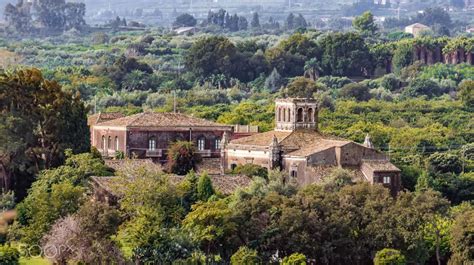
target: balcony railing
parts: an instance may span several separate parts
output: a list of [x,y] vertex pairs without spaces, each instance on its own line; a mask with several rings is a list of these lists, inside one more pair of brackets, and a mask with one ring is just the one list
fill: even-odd
[[162,149],[157,149],[153,150],[146,150],[146,156],[149,157],[162,157]]
[[209,149],[205,149],[207,150],[200,150],[196,151],[202,156],[200,157],[211,157],[211,150]]

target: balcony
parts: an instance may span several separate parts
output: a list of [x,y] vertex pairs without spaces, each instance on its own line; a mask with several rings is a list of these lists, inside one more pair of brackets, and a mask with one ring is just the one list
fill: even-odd
[[211,150],[209,149],[205,149],[207,150],[200,150],[196,151],[202,156],[200,157],[211,157]]
[[157,149],[153,150],[146,150],[146,156],[149,157],[162,157],[162,149]]

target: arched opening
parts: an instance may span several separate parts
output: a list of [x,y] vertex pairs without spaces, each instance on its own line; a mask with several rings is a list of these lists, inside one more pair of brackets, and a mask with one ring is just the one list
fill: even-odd
[[303,122],[303,109],[301,108],[300,107],[297,111],[297,122]]
[[314,122],[314,112],[312,108],[309,108],[308,111],[308,121],[310,122]]
[[111,149],[112,147],[112,139],[110,135],[108,138],[107,145],[107,149]]
[[291,109],[288,109],[287,117],[287,121],[290,122],[291,122]]
[[116,152],[118,149],[119,151],[119,139],[117,135],[115,138],[115,144],[114,144]]
[[281,108],[278,108],[277,119],[279,121],[281,121]]
[[148,148],[151,152],[152,151],[156,150],[156,141],[155,137],[151,137],[148,142],[149,145]]
[[102,136],[102,141],[101,146],[102,150],[105,150],[106,148],[106,140],[105,136]]
[[230,165],[232,171],[236,169],[235,168],[237,167],[237,164],[233,163]]
[[283,122],[286,122],[286,109],[287,108],[283,109]]

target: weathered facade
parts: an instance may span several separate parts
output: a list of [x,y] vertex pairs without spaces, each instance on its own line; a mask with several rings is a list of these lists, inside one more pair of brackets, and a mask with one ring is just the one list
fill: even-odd
[[156,162],[165,162],[167,157],[167,149],[170,144],[179,140],[194,142],[199,152],[203,158],[219,158],[221,154],[220,144],[224,133],[232,134],[233,129],[232,126],[224,125],[178,113],[157,113],[146,112],[134,115],[97,123],[91,126],[91,144],[95,147],[102,153],[104,157],[114,157],[119,152],[130,158],[149,158]]
[[222,143],[225,147],[221,158],[223,171],[230,170],[240,164],[256,164],[270,169],[279,168],[285,171],[301,185],[305,185],[317,182],[335,168],[346,168],[354,172],[360,179],[374,183],[380,183],[389,188],[395,195],[400,189],[400,170],[390,163],[386,155],[374,149],[368,135],[364,144],[360,144],[347,140],[325,135],[318,132],[318,112],[316,100],[310,99],[294,99],[276,99],[275,120],[275,130]]

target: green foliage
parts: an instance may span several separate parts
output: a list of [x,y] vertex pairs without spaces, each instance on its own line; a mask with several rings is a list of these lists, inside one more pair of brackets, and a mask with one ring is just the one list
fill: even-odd
[[324,91],[325,87],[315,82],[310,79],[303,77],[296,77],[288,84],[284,92],[284,93],[286,97],[307,98],[312,98],[315,93],[319,91]]
[[374,264],[377,265],[403,265],[407,264],[404,256],[400,251],[395,249],[386,248],[377,252],[375,257],[374,260]]
[[16,207],[18,214],[17,220],[19,225],[18,232],[22,242],[29,244],[37,244],[41,238],[50,228],[53,223],[59,218],[75,212],[78,210],[84,200],[84,195],[88,182],[90,176],[104,176],[111,175],[101,158],[95,158],[89,153],[74,155],[69,154],[64,165],[54,169],[41,171],[37,181],[33,183],[26,198],[20,203]]
[[463,80],[459,85],[458,90],[459,96],[466,107],[470,108],[474,108],[474,80]]
[[241,174],[250,177],[257,176],[255,177],[260,177],[266,179],[268,178],[268,169],[259,165],[249,163],[249,164],[238,165],[232,172],[234,174]]
[[337,168],[333,170],[322,180],[322,185],[323,185],[325,189],[332,191],[336,191],[341,189],[342,187],[353,184],[353,173],[346,169]]
[[294,253],[284,258],[283,259],[281,264],[284,265],[306,265],[306,257],[304,254],[298,253]]
[[400,43],[397,47],[394,52],[392,61],[395,72],[400,72],[400,70],[404,67],[411,65],[413,62],[413,47],[411,44],[407,43]]
[[0,263],[6,265],[15,265],[19,264],[20,255],[19,251],[15,248],[10,246],[4,245],[2,246],[0,246]]
[[214,188],[213,188],[211,179],[208,175],[204,173],[199,177],[197,185],[197,198],[202,201],[206,201],[212,196],[215,194]]
[[429,98],[440,96],[443,92],[439,86],[436,82],[429,79],[426,79],[418,78],[411,81],[408,87],[406,87],[403,91],[403,95],[407,97],[411,97],[426,96]]
[[232,247],[235,243],[233,235],[237,230],[237,224],[232,219],[232,214],[233,210],[228,207],[227,199],[221,199],[219,200],[213,200],[206,202],[199,202],[192,207],[193,210],[187,215],[183,221],[184,228],[190,233],[192,238],[207,254],[214,253],[222,253],[229,257],[231,256],[234,251]]
[[259,259],[257,251],[249,248],[245,246],[239,248],[237,252],[236,252],[232,255],[230,264],[233,265],[255,265],[260,264],[260,259]]
[[196,19],[191,15],[186,13],[185,13],[178,16],[173,23],[173,26],[178,27],[192,27],[196,25],[197,23]]
[[455,65],[438,63],[433,65],[423,67],[419,76],[421,78],[441,80],[445,79],[454,80],[457,84],[464,80],[467,82],[474,79],[474,71],[470,65],[464,63]]
[[327,75],[346,76],[364,76],[369,74],[372,70],[373,66],[371,62],[371,55],[368,48],[363,39],[360,35],[352,32],[348,33],[335,33],[324,35],[319,39],[318,43],[321,48],[321,68],[323,69],[323,73]]
[[237,50],[235,46],[228,39],[224,37],[213,36],[198,39],[189,50],[188,55],[186,58],[186,63],[187,67],[196,74],[205,77],[215,74],[215,75],[222,74],[228,76],[232,76],[233,72],[232,68],[235,62]]
[[357,101],[368,101],[371,97],[369,90],[369,88],[365,85],[361,83],[351,83],[343,86],[341,90],[339,92],[339,96],[343,98],[350,99],[354,99]]
[[384,76],[383,76],[380,83],[381,86],[386,89],[393,92],[398,90],[399,89],[401,85],[401,81],[393,74],[389,74]]
[[318,83],[322,83],[323,84],[327,87],[331,89],[339,89],[348,84],[352,83],[352,82],[349,78],[345,77],[329,76],[323,76],[317,80]]
[[257,125],[261,131],[267,131],[273,129],[274,115],[274,105],[269,103],[269,100],[253,101],[247,100],[249,101],[243,101],[237,105],[233,106],[230,111],[222,114],[217,120],[217,122],[225,124]]
[[367,11],[362,14],[362,15],[355,18],[352,23],[353,23],[354,28],[362,34],[364,35],[373,37],[373,36],[377,30],[378,29],[376,24],[375,23],[374,18],[371,12]]
[[430,172],[437,173],[453,173],[457,174],[461,173],[462,169],[462,162],[458,154],[440,153],[436,152],[428,157],[427,162],[427,167]]
[[177,141],[169,146],[168,153],[168,163],[167,165],[169,172],[180,175],[184,175],[191,171],[196,169],[197,164],[201,161],[201,156],[197,152],[196,148],[193,143],[185,141]]
[[452,265],[457,264],[468,264],[474,262],[474,253],[472,247],[472,243],[474,232],[474,210],[470,209],[461,213],[456,217],[451,230],[451,235],[450,240],[452,255],[448,263],[448,264]]
[[40,170],[60,165],[64,160],[64,150],[70,148],[76,153],[89,151],[89,131],[86,118],[87,110],[79,96],[63,92],[60,85],[56,82],[44,79],[40,71],[36,69],[26,69],[0,75],[0,152],[6,156],[7,166],[15,177],[13,180],[15,192],[20,199],[25,196],[25,190],[31,183],[34,175]]

